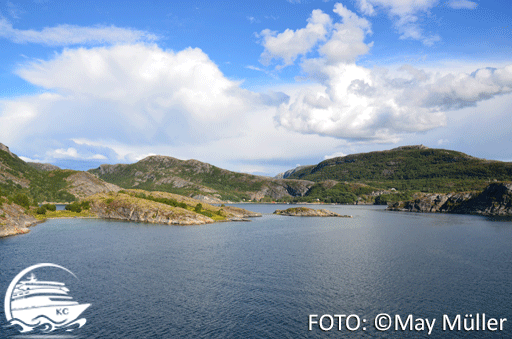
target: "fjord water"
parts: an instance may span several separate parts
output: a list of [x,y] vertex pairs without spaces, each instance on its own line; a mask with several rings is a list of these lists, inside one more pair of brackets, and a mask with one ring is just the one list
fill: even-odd
[[[79,338],[381,338],[473,338],[512,337],[512,222],[491,220],[476,216],[388,212],[377,206],[326,206],[330,210],[343,214],[352,214],[354,218],[308,218],[277,216],[269,213],[291,206],[245,204],[238,206],[265,214],[248,222],[234,222],[182,227],[86,219],[52,220],[34,227],[30,234],[0,239],[0,287],[2,300],[10,281],[23,269],[37,263],[54,263],[70,269],[80,280],[70,293],[76,301],[92,304],[82,315],[88,320],[84,327],[70,333]],[[462,331],[443,331],[441,325],[443,314],[452,316],[479,313],[491,317],[508,319],[502,332]],[[398,331],[376,332],[372,321],[378,313],[436,319],[436,324],[430,336],[424,331]],[[356,314],[367,320],[366,328],[351,332],[347,330],[323,332],[316,327],[308,332],[308,314]],[[15,337],[18,333],[15,329],[3,327],[6,323],[2,307],[0,313],[1,337]]]

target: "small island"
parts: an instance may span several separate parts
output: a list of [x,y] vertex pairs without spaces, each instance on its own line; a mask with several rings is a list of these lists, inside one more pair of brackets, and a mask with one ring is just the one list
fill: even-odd
[[315,209],[303,207],[296,207],[292,208],[289,208],[285,210],[275,210],[274,214],[288,216],[313,217],[337,217],[352,218],[352,215],[343,215],[324,209]]

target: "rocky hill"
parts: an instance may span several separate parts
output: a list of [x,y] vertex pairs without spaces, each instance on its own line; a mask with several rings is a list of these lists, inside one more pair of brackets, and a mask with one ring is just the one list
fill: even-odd
[[[1,203],[0,206],[0,238],[3,237],[19,234],[24,234],[29,232],[28,227],[32,226],[40,222],[34,217],[26,212],[25,208],[15,204]],[[3,198],[1,198],[3,203]]]
[[88,171],[103,180],[117,185],[126,189],[134,188],[152,191],[162,191],[200,198],[211,202],[248,200],[259,201],[266,198],[276,200],[284,197],[299,196],[304,196],[313,185],[313,182],[304,180],[291,180],[277,179],[229,171],[212,165],[195,160],[180,160],[172,157],[162,156],[150,156],[134,164],[101,165],[100,167]]
[[64,170],[52,165],[46,164],[27,163],[11,152],[7,146],[0,144],[0,196],[13,196],[17,194],[22,194],[27,196],[32,203],[36,202],[69,202],[93,194],[101,192],[117,191],[121,188],[105,182],[88,173],[70,170]]
[[262,216],[261,214],[234,207],[220,207],[207,204],[203,204],[197,200],[164,192],[148,192],[141,190],[129,190],[111,194],[100,193],[87,198],[91,203],[91,212],[95,213],[99,218],[173,225],[192,225],[212,223],[216,221],[234,221],[245,220],[245,218]]
[[388,210],[401,211],[424,212],[442,212],[464,214],[474,214],[488,216],[512,216],[512,183],[493,183],[487,187],[480,193],[473,192],[441,194],[428,194],[416,197],[417,198],[409,201],[402,201],[394,203],[388,206]]
[[312,167],[307,167],[294,172],[289,178],[308,180],[318,182],[329,180],[335,180],[341,182],[358,182],[385,189],[393,188],[401,192],[413,190],[425,192],[437,192],[441,193],[460,192],[475,190],[483,190],[490,182],[511,180],[512,176],[512,163],[479,159],[460,152],[442,149],[431,149],[421,145],[416,146],[405,146],[383,151],[355,154],[325,160]]

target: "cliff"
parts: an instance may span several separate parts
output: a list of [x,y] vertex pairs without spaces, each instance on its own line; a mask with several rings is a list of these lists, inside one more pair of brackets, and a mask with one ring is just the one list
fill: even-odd
[[442,212],[464,214],[473,214],[489,216],[512,216],[512,183],[495,183],[489,185],[480,193],[460,193],[438,194],[426,194],[410,201],[401,201],[388,206],[388,210],[399,211],[426,212]]
[[29,233],[28,227],[32,226],[40,222],[32,216],[26,213],[25,209],[15,204],[4,203],[0,205],[0,237],[4,237],[12,235]]
[[341,215],[337,213],[323,209],[315,209],[303,207],[295,207],[293,208],[289,208],[285,210],[276,210],[273,214],[288,216],[312,217],[343,217],[350,218],[353,216],[347,215]]

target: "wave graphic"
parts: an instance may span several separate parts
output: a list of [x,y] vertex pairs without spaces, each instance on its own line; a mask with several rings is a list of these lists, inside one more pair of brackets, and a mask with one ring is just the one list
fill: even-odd
[[80,328],[86,323],[86,319],[82,318],[74,321],[70,323],[66,323],[66,320],[59,322],[54,322],[49,318],[43,315],[37,317],[29,324],[26,323],[19,319],[11,319],[9,323],[6,327],[16,326],[20,326],[21,328],[20,332],[23,333],[32,332],[30,331],[38,330],[43,333],[49,333],[59,329],[66,329],[66,331],[72,331],[75,329]]

